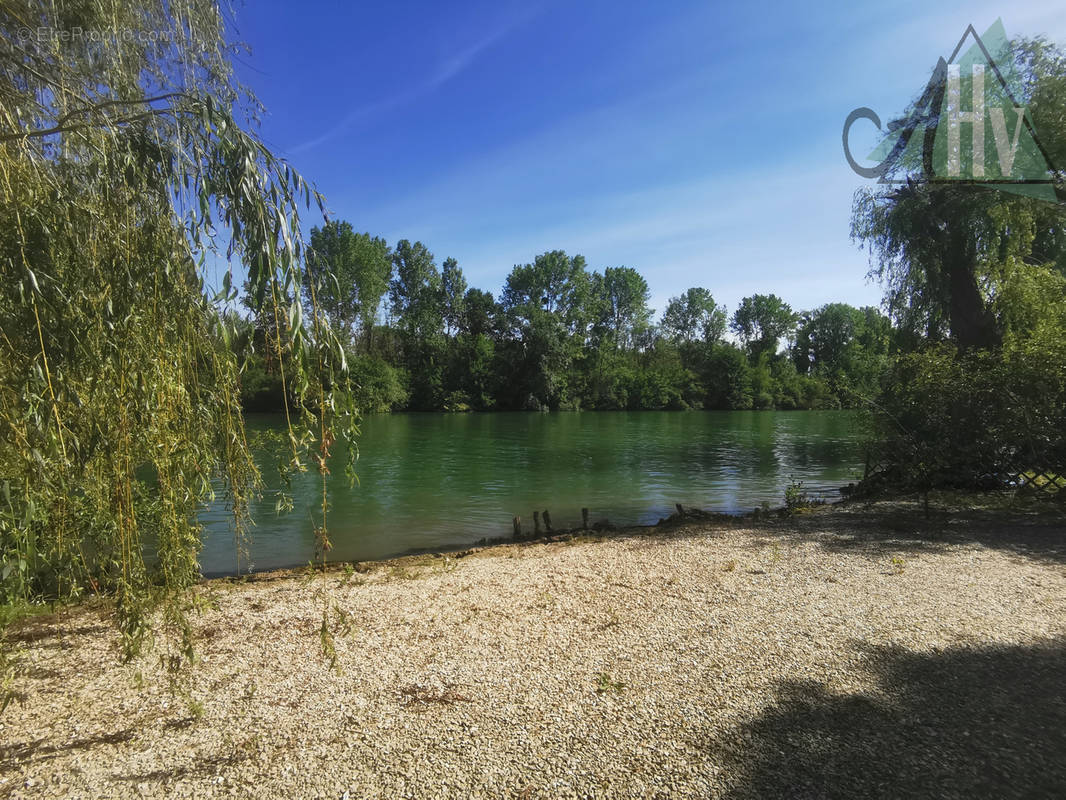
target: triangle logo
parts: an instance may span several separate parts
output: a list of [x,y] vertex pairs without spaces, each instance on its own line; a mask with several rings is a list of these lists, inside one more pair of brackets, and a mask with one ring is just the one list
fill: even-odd
[[976,184],[1053,202],[1060,202],[1055,179],[1057,171],[1040,139],[1026,105],[1002,22],[998,20],[981,37],[970,24],[947,60],[941,57],[923,93],[902,118],[890,123],[880,142],[868,158],[878,164],[874,167],[861,167],[852,156],[848,144],[849,127],[859,119],[869,119],[881,128],[880,118],[869,108],[856,109],[847,119],[844,130],[845,156],[857,174],[889,184],[914,182]]

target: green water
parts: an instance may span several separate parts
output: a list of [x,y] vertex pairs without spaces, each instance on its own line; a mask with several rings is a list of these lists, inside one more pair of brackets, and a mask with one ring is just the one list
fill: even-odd
[[[534,510],[549,510],[556,529],[580,524],[580,508],[589,507],[592,521],[608,517],[613,524],[653,523],[673,511],[675,503],[716,511],[748,511],[766,501],[780,506],[786,486],[794,479],[814,487],[839,486],[857,478],[862,468],[854,413],[825,412],[644,412],[469,414],[400,414],[368,417],[362,425],[357,487],[349,490],[339,478],[330,484],[332,560],[370,560],[421,548],[441,548],[512,533],[511,517],[519,514],[529,528]],[[294,483],[295,510],[279,517],[273,512],[278,482],[273,453],[259,452],[259,461],[268,488],[253,510],[256,523],[241,570],[259,570],[306,564],[315,551],[309,512],[320,500],[318,474],[299,476]],[[205,575],[234,572],[234,540],[223,508],[208,509],[201,564]],[[259,416],[248,419],[251,430],[283,427],[281,418]]]

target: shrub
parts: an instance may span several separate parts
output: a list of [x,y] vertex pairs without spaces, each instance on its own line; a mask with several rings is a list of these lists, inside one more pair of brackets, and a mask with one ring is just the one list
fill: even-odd
[[349,359],[349,369],[353,384],[353,394],[357,406],[363,413],[379,413],[403,408],[407,402],[409,394],[406,371],[391,365],[378,356],[358,356]]
[[1066,428],[1066,345],[1060,339],[1042,340],[1032,339],[993,351],[978,351],[961,354],[947,344],[899,357],[886,377],[873,419],[874,443],[871,452],[884,469],[878,480],[903,488],[927,489],[936,487],[979,488],[1002,482],[1027,469],[1060,471],[1066,460],[1063,432]]

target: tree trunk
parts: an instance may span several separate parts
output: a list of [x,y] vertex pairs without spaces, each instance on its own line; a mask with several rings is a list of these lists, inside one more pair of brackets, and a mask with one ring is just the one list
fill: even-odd
[[948,274],[946,278],[950,297],[948,311],[952,337],[960,351],[982,348],[992,348],[1001,344],[1001,335],[997,328],[996,320],[985,302],[976,279],[976,260],[972,242],[965,241],[966,231],[959,231],[947,238],[948,245],[943,255],[943,265]]

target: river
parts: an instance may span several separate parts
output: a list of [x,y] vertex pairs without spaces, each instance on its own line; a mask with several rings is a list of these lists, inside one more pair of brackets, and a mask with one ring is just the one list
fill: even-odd
[[[329,486],[331,560],[370,560],[422,548],[442,548],[510,534],[515,514],[531,529],[533,511],[549,509],[555,529],[579,525],[584,507],[589,507],[591,521],[607,518],[614,524],[651,524],[672,512],[675,504],[726,512],[749,511],[765,502],[781,506],[785,488],[794,480],[811,487],[842,485],[860,476],[862,460],[856,414],[844,411],[792,412],[643,412],[432,414],[373,415],[363,420],[357,471],[360,483],[350,490],[339,477]],[[273,511],[280,482],[275,466],[277,454],[261,446],[256,455],[266,483],[262,499],[253,504],[254,527],[240,562],[242,573],[305,564],[314,556],[314,540],[308,511],[317,511],[322,489],[317,473],[301,475],[293,481],[294,511],[279,516]],[[205,576],[235,572],[234,538],[226,510],[219,503],[203,512],[204,531],[201,564]],[[250,433],[283,428],[283,417],[248,415]]]

